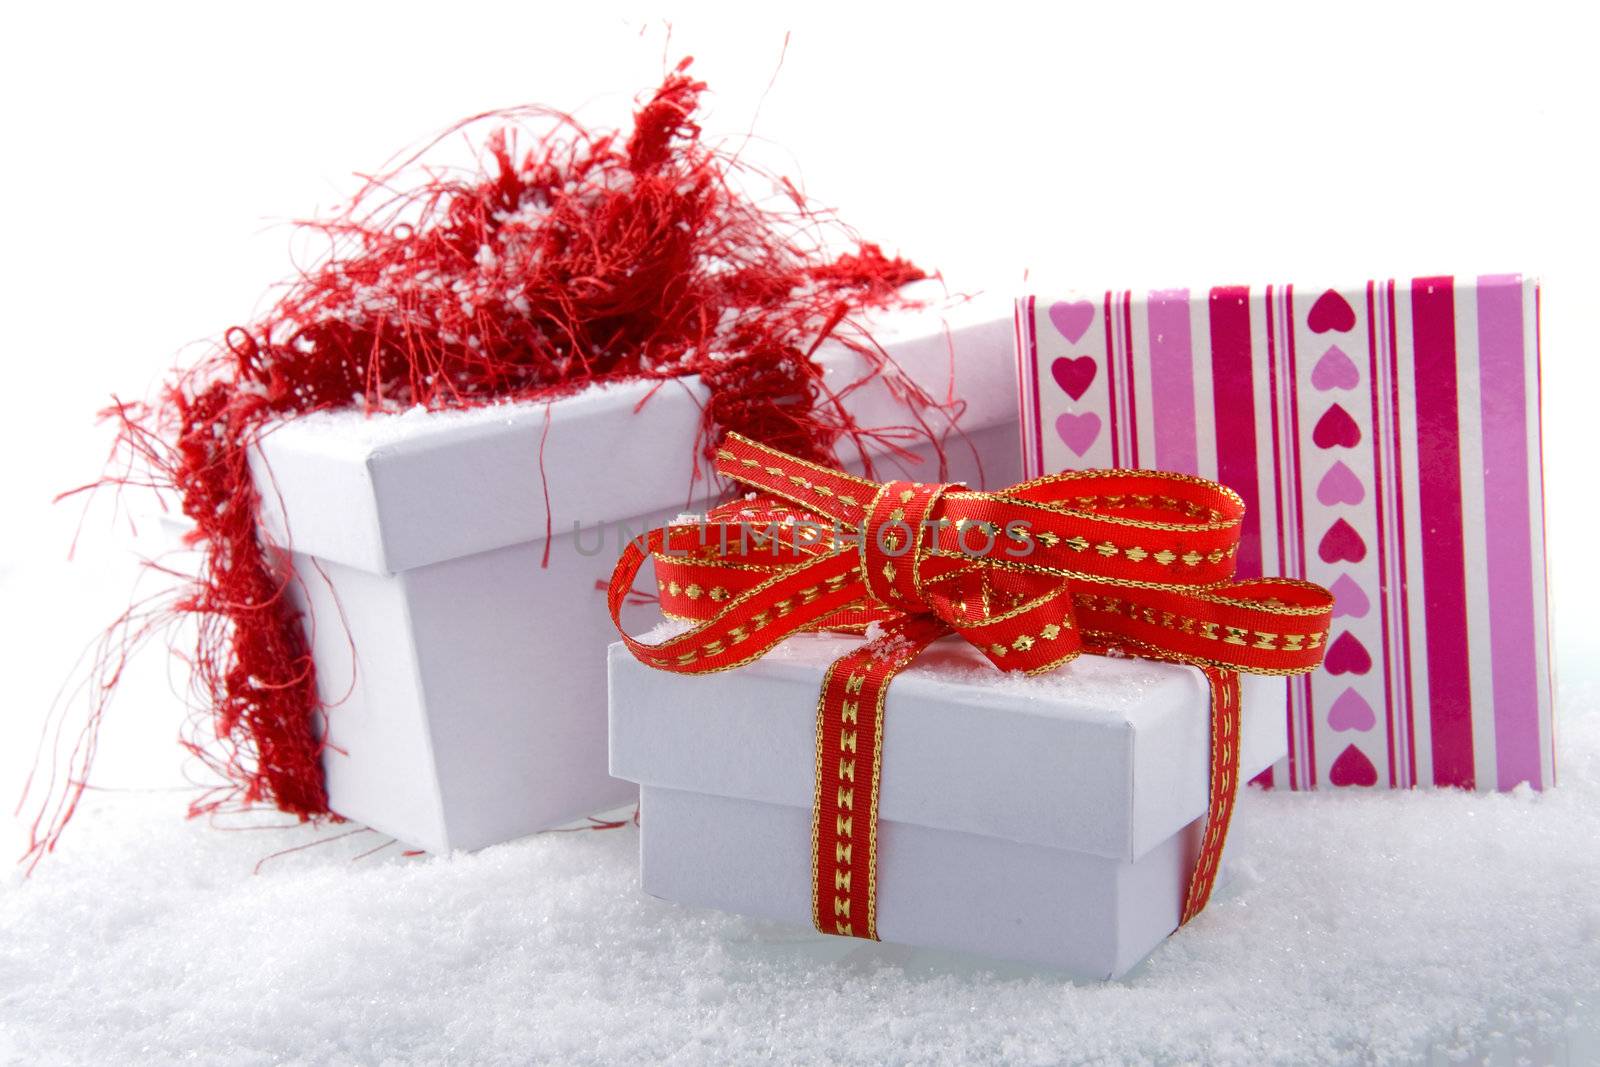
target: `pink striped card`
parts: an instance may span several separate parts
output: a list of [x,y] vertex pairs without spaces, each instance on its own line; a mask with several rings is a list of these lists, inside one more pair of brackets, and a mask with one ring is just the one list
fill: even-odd
[[1541,459],[1537,282],[1514,275],[1381,281],[1328,290],[1280,286],[1109,292],[1092,299],[1022,299],[1016,307],[1025,472],[1029,476],[1080,467],[1158,468],[1197,474],[1233,486],[1250,508],[1238,557],[1240,575],[1280,574],[1316,580],[1336,595],[1335,623],[1323,671],[1289,681],[1290,757],[1263,776],[1276,785],[1433,785],[1493,789],[1553,785],[1552,686],[1547,624]]

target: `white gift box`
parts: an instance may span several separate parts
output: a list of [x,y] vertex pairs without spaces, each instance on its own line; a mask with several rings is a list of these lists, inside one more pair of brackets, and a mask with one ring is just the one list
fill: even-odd
[[[885,702],[880,785],[877,903],[878,931],[883,940],[1042,964],[1089,978],[1120,977],[1176,929],[1209,798],[1209,689],[1198,669],[1153,661],[1087,656],[1040,677],[1001,673],[959,639],[943,638],[893,681]],[[664,899],[811,926],[811,834],[816,706],[824,669],[861,639],[834,635],[797,635],[755,663],[703,677],[678,675],[643,666],[619,643],[610,648],[611,772],[641,786],[641,878],[644,891]],[[1242,780],[1271,765],[1286,749],[1283,678],[1243,677]]]
[[[483,847],[632,801],[636,787],[606,773],[605,648],[615,635],[601,590],[626,539],[685,510],[702,509],[716,488],[700,456],[701,410],[709,393],[697,378],[596,387],[552,403],[527,403],[442,413],[319,413],[274,426],[252,456],[266,538],[290,551],[326,713],[324,766],[331,810],[431,853]],[[898,317],[876,333],[900,368],[938,400],[960,395],[967,406],[946,445],[954,478],[1000,485],[1018,480],[1019,457],[1012,327],[989,308]],[[849,393],[845,406],[864,428],[907,425],[905,409],[880,381]],[[835,390],[862,377],[861,357],[837,346],[818,355]],[[936,466],[884,459],[887,476],[936,477]]]

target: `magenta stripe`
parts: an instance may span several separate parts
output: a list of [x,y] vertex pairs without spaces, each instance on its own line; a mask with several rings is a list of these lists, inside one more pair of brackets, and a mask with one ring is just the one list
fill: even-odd
[[1526,780],[1541,789],[1539,730],[1539,692],[1536,677],[1527,402],[1522,285],[1520,276],[1481,276],[1477,283],[1480,388],[1485,500],[1493,502],[1495,520],[1485,523],[1490,614],[1490,635],[1498,788],[1507,790]]
[[[1043,442],[1046,429],[1041,393],[1038,364],[1036,318],[1036,297],[1029,296],[1019,311],[1018,329],[1026,331],[1028,368],[1027,372],[1019,381],[1031,381],[1032,418],[1023,418],[1024,434],[1031,425],[1034,438],[1032,445],[1035,461],[1032,478],[1045,475]],[[1022,352],[1021,335],[1019,331],[1019,360]],[[1026,457],[1028,446],[1025,441],[1024,448]]]
[[1196,440],[1193,353],[1190,320],[1190,301],[1187,289],[1152,291],[1149,296],[1147,310],[1150,356],[1150,374],[1153,410],[1151,416],[1155,439],[1155,466],[1160,469],[1192,474],[1199,474]]
[[1238,492],[1246,506],[1237,556],[1236,575],[1246,579],[1263,575],[1260,502],[1249,297],[1248,287],[1214,287],[1210,292],[1209,313],[1218,480]]
[[1449,276],[1413,279],[1412,300],[1418,434],[1419,509],[1425,544],[1422,566],[1427,608],[1426,656],[1430,697],[1430,721],[1435,785],[1475,787],[1464,557],[1453,282]]
[[1140,466],[1138,449],[1137,408],[1134,368],[1135,356],[1132,323],[1132,291],[1126,291],[1123,297],[1123,349],[1125,360],[1125,391],[1126,395],[1125,420],[1130,466],[1136,468]]

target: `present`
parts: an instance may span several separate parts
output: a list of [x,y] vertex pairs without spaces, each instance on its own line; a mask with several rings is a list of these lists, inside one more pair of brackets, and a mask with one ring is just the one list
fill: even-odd
[[[1244,505],[1228,488],[1181,474],[1115,470],[1074,472],[987,493],[952,484],[860,479],[730,434],[717,453],[719,471],[754,490],[697,521],[680,520],[626,546],[607,595],[623,643],[611,651],[612,771],[644,785],[643,884],[664,897],[783,918],[805,916],[822,933],[948,947],[1057,965],[1086,976],[1119,975],[1206,904],[1215,883],[1238,783],[1282,753],[1282,678],[1313,670],[1322,660],[1333,602],[1326,589],[1292,579],[1232,579]],[[652,562],[668,633],[631,638],[619,612],[645,562]],[[859,633],[866,639],[812,636],[812,631]]]
[[[1208,806],[1207,680],[1192,666],[1090,656],[1039,677],[997,674],[974,647],[949,638],[936,642],[891,687],[884,706],[876,904],[881,939],[1058,967],[1085,978],[1117,977],[1133,967],[1177,927]],[[811,835],[817,695],[828,664],[860,645],[860,637],[802,634],[747,667],[700,678],[652,670],[615,644],[610,655],[612,774],[640,784],[641,886],[655,897],[806,926],[812,919]],[[1282,679],[1244,678],[1240,768],[1248,778],[1285,754]]]
[[[843,460],[949,478],[929,456],[949,454],[959,476],[1015,478],[1015,389],[1009,319],[992,315],[964,335],[935,310],[905,351],[886,352],[871,316],[939,304],[964,312],[920,266],[865,240],[789,181],[704,138],[697,113],[705,88],[682,60],[639,100],[628,130],[590,129],[564,110],[536,105],[481,114],[361,184],[346,204],[296,226],[318,253],[297,268],[257,317],[228,329],[145,403],[116,400],[106,411],[117,433],[105,474],[79,491],[150,489],[185,520],[190,569],[151,560],[157,587],[113,621],[85,666],[83,719],[76,740],[59,728],[24,806],[32,809],[27,863],[52,850],[88,785],[99,730],[130,655],[147,638],[163,639],[188,676],[190,709],[179,741],[202,769],[191,817],[270,807],[303,821],[345,814],[432,850],[481,845],[622,800],[630,791],[605,777],[602,732],[603,624],[590,560],[621,524],[691,507],[713,492],[698,462],[725,430],[750,432],[818,461]],[[472,164],[437,158],[433,148],[460,135],[477,150]]]
[[[266,433],[252,458],[267,538],[290,552],[297,580],[290,589],[304,618],[324,713],[322,762],[330,810],[431,852],[478,848],[632,801],[636,788],[607,774],[604,653],[613,636],[602,589],[622,542],[723,490],[701,469],[704,385],[692,379],[597,386],[553,403],[506,404],[463,411],[364,415],[356,410],[319,413],[283,423]],[[1017,461],[1011,326],[991,313],[957,311],[886,319],[876,334],[904,377],[937,397],[958,393],[966,402],[955,428],[941,433],[954,475],[980,484],[980,473],[1013,480]],[[835,345],[820,354],[826,384],[844,394],[848,413],[863,427],[905,426],[910,411],[882,377],[849,390],[867,371],[860,354]],[[902,430],[894,438],[907,452],[888,455],[881,440],[866,445],[882,469],[939,472],[930,438]],[[841,460],[861,461],[848,438],[840,444]]]
[[1553,784],[1552,683],[1546,604],[1540,441],[1538,285],[1519,275],[1376,281],[1331,289],[1280,286],[1109,292],[1094,298],[1026,298],[1017,307],[1026,471],[1030,475],[1086,466],[1156,467],[1217,479],[1236,489],[1248,507],[1238,553],[1238,574],[1280,573],[1314,580],[1334,591],[1336,621],[1325,670],[1290,683],[1289,754],[1268,776],[1277,785],[1444,786],[1496,789]]

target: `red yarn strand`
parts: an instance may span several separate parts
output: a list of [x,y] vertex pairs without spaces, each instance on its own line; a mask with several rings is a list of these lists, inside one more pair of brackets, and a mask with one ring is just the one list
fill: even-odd
[[[902,455],[914,436],[940,443],[954,412],[905,378],[859,324],[861,311],[903,302],[901,287],[925,276],[919,268],[864,242],[794,186],[704,142],[695,117],[705,85],[689,76],[684,59],[638,107],[630,132],[590,131],[569,115],[537,106],[481,115],[458,124],[381,175],[368,178],[350,204],[331,217],[297,224],[328,242],[328,256],[289,284],[259,322],[227,330],[213,352],[171,382],[153,406],[116,402],[103,413],[119,431],[101,488],[150,487],[175,497],[190,522],[201,569],[163,601],[133,608],[105,631],[84,687],[89,722],[56,775],[63,737],[50,738],[51,775],[40,777],[27,863],[52,850],[84,791],[102,717],[135,647],[160,634],[179,641],[175,620],[193,623],[192,640],[172,651],[190,671],[194,711],[181,743],[218,782],[190,805],[191,816],[270,805],[303,821],[328,814],[317,719],[321,713],[309,641],[291,595],[288,556],[258,536],[260,493],[248,465],[249,450],[274,422],[325,409],[457,408],[506,401],[550,401],[602,381],[698,376],[710,390],[700,438],[708,450],[730,429],[807,459],[829,461],[842,437],[866,460],[869,444]],[[847,415],[842,394],[829,391],[811,354],[828,337],[858,349],[909,411],[910,426],[864,430]],[[434,146],[483,122],[492,122],[476,171],[429,169],[410,182]],[[782,211],[758,203],[740,190],[766,180],[789,199]]]

